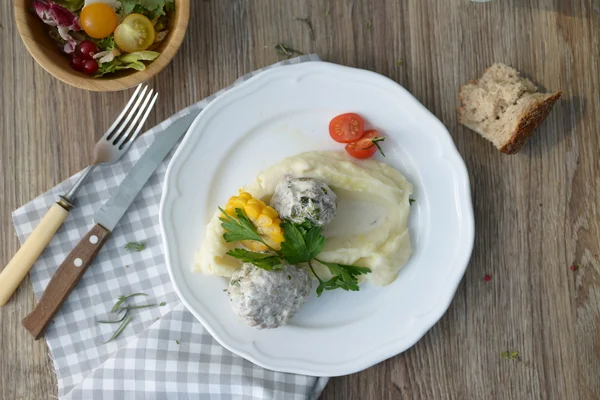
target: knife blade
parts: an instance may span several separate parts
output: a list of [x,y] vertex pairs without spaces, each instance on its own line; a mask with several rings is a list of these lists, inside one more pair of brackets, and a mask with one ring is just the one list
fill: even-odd
[[158,134],[155,140],[138,161],[103,207],[95,214],[94,219],[95,224],[92,228],[80,241],[62,263],[54,274],[34,310],[23,319],[22,324],[37,340],[43,333],[51,319],[61,306],[100,250],[110,234],[135,199],[137,195],[162,161],[188,129],[199,112],[192,112],[176,121]]

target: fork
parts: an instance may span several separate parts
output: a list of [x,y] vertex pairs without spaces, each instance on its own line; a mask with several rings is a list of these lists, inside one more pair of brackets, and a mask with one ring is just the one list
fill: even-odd
[[92,164],[86,168],[82,175],[67,193],[60,196],[57,202],[49,210],[32,233],[14,256],[0,273],[0,307],[7,302],[64,221],[72,208],[77,194],[91,173],[96,167],[114,164],[127,152],[139,134],[155,103],[158,95],[153,89],[148,90],[147,86],[138,85],[135,91],[122,111],[100,140],[95,145],[93,154],[94,158]]

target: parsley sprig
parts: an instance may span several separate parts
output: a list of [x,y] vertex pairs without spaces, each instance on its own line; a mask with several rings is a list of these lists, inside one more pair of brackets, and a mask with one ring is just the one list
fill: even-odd
[[[283,268],[284,262],[294,265],[298,264],[307,263],[318,281],[317,295],[319,296],[326,290],[334,290],[338,288],[349,291],[359,291],[357,276],[372,272],[369,268],[323,261],[317,257],[323,250],[327,240],[322,234],[322,228],[308,224],[297,224],[287,221],[282,223],[284,240],[281,244],[281,250],[277,251],[267,244],[258,232],[256,228],[242,209],[235,209],[237,219],[227,214],[223,209],[219,208],[222,214],[220,218],[221,224],[225,231],[223,238],[228,243],[247,240],[260,242],[269,248],[269,252],[253,252],[242,248],[238,248],[228,251],[227,254],[238,259],[269,271]],[[328,268],[333,277],[328,280],[324,280],[314,271],[313,262],[317,262]]]

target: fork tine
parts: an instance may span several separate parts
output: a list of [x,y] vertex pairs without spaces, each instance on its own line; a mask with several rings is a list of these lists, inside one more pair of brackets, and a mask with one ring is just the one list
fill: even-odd
[[129,110],[130,107],[133,103],[136,97],[140,91],[143,85],[139,84],[122,111],[105,133],[104,136],[108,141],[112,137],[115,129]]
[[148,86],[144,86],[142,91],[131,108],[122,124],[121,123],[119,127],[114,136],[113,136],[108,140],[112,141],[112,144],[116,146],[123,136],[123,132],[138,109],[139,106],[144,99],[145,94],[148,89]]
[[[158,93],[155,93],[152,97],[153,91],[152,89],[148,95],[146,99],[135,117],[126,133],[123,135],[124,139],[119,145],[119,151],[133,142],[140,132],[154,105],[158,97]],[[139,119],[139,125],[135,126]]]

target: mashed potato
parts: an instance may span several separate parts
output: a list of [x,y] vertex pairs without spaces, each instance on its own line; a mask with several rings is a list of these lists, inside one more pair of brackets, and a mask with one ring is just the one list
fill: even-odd
[[[308,152],[284,159],[258,175],[255,181],[244,189],[252,195],[268,203],[278,183],[287,177],[308,177],[327,183],[338,197],[337,215],[324,232],[327,242],[319,258],[325,261],[369,267],[373,272],[360,277],[377,285],[385,285],[394,281],[399,271],[406,263],[411,253],[411,246],[407,223],[410,208],[409,197],[412,192],[412,186],[401,173],[385,163],[373,160],[357,161],[340,152]],[[242,266],[242,262],[225,254],[229,250],[236,247],[236,243],[226,243],[222,236],[224,232],[219,220],[220,213],[217,209],[206,228],[206,236],[196,257],[193,269],[198,272],[229,277]],[[327,268],[319,265],[317,272],[323,278],[331,277]]]

